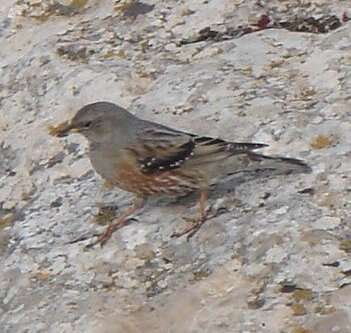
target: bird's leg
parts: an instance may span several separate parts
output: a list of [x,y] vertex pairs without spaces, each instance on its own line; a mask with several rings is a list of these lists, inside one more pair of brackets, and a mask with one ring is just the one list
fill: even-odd
[[195,234],[206,221],[208,214],[209,210],[207,206],[208,198],[208,192],[204,190],[199,193],[201,194],[200,195],[198,201],[198,216],[196,220],[190,225],[182,231],[173,233],[171,237],[180,237],[186,234],[187,234],[187,240],[188,240],[195,235]]
[[88,245],[87,244],[87,248],[93,247],[95,245],[99,243],[101,247],[105,245],[106,243],[110,238],[114,232],[124,226],[128,220],[129,217],[134,213],[139,210],[144,206],[144,202],[145,202],[144,198],[138,197],[136,197],[132,205],[128,208],[119,216],[115,222],[110,224],[106,229],[98,238],[96,241]]

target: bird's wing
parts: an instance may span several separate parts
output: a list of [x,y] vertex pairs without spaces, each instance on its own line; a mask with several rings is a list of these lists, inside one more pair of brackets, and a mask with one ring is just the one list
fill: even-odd
[[130,148],[136,155],[142,172],[149,173],[172,170],[180,167],[184,164],[195,165],[219,161],[232,155],[245,153],[263,147],[267,145],[255,143],[232,143],[219,139],[208,137],[199,136],[184,132],[175,130],[161,125],[155,124],[154,126],[141,129],[138,134],[139,142]]
[[262,148],[268,146],[260,143],[233,142],[229,142],[221,139],[208,137],[198,136],[194,136],[195,143],[194,156],[192,160],[191,159],[191,164],[196,165],[200,164],[211,163],[225,159],[230,156],[244,154],[256,149]]
[[130,148],[136,155],[141,171],[145,173],[150,173],[175,169],[179,167],[192,156],[195,145],[195,143],[191,135],[184,132],[177,131],[161,125],[156,124],[139,130],[137,137],[138,137],[138,141]]

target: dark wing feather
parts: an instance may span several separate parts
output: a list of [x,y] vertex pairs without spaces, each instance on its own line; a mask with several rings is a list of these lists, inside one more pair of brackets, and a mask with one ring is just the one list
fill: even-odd
[[139,131],[138,136],[139,140],[135,146],[130,148],[136,155],[142,172],[146,173],[150,173],[170,170],[178,168],[182,165],[193,155],[193,151],[195,147],[195,143],[191,135],[184,132],[179,131],[157,124],[152,123],[152,126],[146,127]]
[[200,145],[207,146],[213,146],[211,147],[217,146],[217,147],[233,153],[233,154],[246,152],[265,147],[269,146],[268,145],[259,143],[238,143],[225,141],[221,139],[217,138],[206,137],[200,136],[194,136],[195,138],[195,143]]
[[179,131],[157,124],[144,128],[138,133],[139,141],[135,146],[130,148],[136,155],[142,172],[147,173],[151,173],[176,169],[187,162],[190,165],[194,165],[219,161],[233,155],[246,153],[259,148],[265,147],[265,144],[251,143],[235,143],[229,142],[216,138],[198,136],[188,133]]
[[242,143],[228,142],[217,138],[205,137],[195,137],[195,141],[196,145],[194,151],[194,155],[189,164],[196,165],[206,164],[220,161],[234,155],[244,154],[256,149],[262,148],[266,146],[265,144],[253,143]]
[[158,171],[165,171],[174,169],[178,168],[183,164],[190,158],[193,153],[193,150],[195,146],[195,142],[191,140],[179,146],[175,149],[172,149],[172,153],[162,155],[158,156],[150,156],[143,159],[139,159],[140,166],[141,170],[145,173],[150,173]]

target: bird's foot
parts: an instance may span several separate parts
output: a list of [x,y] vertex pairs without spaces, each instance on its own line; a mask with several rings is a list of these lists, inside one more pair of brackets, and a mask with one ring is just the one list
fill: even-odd
[[203,215],[197,218],[184,218],[189,224],[185,229],[179,232],[174,232],[171,236],[171,238],[178,238],[184,235],[187,235],[186,238],[188,242],[197,232],[201,227],[208,219],[208,217],[209,209],[207,209]]
[[105,232],[98,236],[97,240],[87,245],[86,248],[88,249],[96,245],[96,244],[100,244],[102,248],[111,237],[114,232],[119,229],[126,225],[131,219],[131,215],[143,207],[144,202],[144,198],[136,198],[136,199],[133,204],[129,208],[125,210],[123,214],[118,218],[116,222],[111,224],[106,228]]
[[89,249],[93,247],[99,243],[102,248],[111,237],[114,232],[119,229],[125,225],[126,220],[121,220],[117,222],[109,225],[102,234],[99,235],[95,241],[85,246],[86,249]]

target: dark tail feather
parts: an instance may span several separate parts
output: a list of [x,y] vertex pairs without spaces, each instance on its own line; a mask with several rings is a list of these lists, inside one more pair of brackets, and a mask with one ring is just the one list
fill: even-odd
[[268,156],[251,152],[248,152],[247,154],[251,161],[259,162],[256,168],[255,164],[252,169],[265,170],[276,170],[283,173],[311,173],[312,171],[311,167],[307,165],[304,161],[298,159],[282,157],[276,157]]

